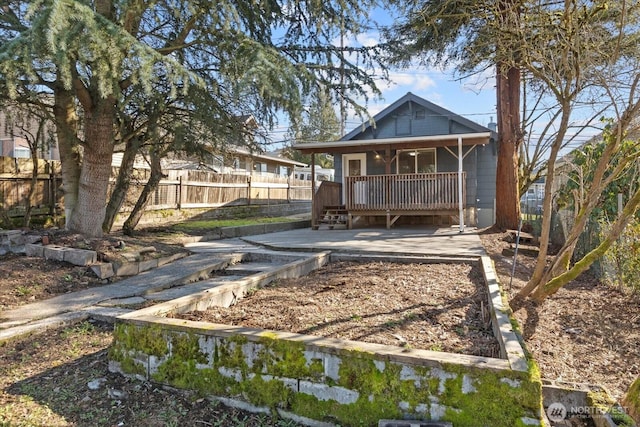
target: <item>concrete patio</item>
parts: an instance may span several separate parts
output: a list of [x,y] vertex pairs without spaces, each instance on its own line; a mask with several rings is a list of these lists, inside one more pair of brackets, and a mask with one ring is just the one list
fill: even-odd
[[405,226],[388,230],[384,228],[361,228],[349,230],[314,230],[307,228],[245,237],[238,239],[220,241],[191,243],[184,246],[195,252],[222,251],[231,251],[236,247],[241,248],[251,244],[277,250],[302,251],[325,251],[359,253],[366,253],[439,256],[454,257],[478,257],[486,254],[475,228],[469,228],[461,234],[456,226],[442,228],[418,226]]

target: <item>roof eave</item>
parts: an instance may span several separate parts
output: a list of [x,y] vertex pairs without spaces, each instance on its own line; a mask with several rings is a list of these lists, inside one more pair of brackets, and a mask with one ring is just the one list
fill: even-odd
[[450,146],[454,146],[458,144],[458,139],[462,138],[462,145],[474,145],[490,143],[493,136],[493,132],[481,132],[477,133],[453,134],[410,137],[403,138],[401,137],[358,140],[337,141],[329,142],[315,142],[293,145],[293,148],[305,154],[318,153],[327,153],[354,152],[360,148],[360,151],[375,150],[376,148],[387,147],[394,149],[431,148]]

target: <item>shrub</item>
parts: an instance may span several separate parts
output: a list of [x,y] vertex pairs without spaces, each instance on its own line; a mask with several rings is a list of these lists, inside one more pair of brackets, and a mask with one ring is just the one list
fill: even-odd
[[[616,243],[615,242],[605,254],[603,260],[605,272],[605,280],[611,283],[631,290],[636,293],[640,293],[640,221],[636,219],[632,219]],[[608,225],[602,226],[605,234],[608,230]]]

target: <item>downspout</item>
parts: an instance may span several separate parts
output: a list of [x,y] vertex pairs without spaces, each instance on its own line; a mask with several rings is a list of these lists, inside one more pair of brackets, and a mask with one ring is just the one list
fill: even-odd
[[463,163],[462,142],[462,138],[460,135],[458,138],[458,187],[459,209],[459,232],[462,233],[464,232],[464,218],[463,195],[463,181],[462,177],[463,171]]

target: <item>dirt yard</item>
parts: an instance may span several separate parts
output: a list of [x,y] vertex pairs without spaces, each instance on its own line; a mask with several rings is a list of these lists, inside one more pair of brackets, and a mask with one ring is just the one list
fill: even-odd
[[498,344],[493,335],[486,309],[487,295],[479,267],[461,264],[415,264],[335,262],[302,278],[282,280],[251,293],[234,306],[184,314],[180,318],[254,327],[413,348],[493,357],[499,355]]

